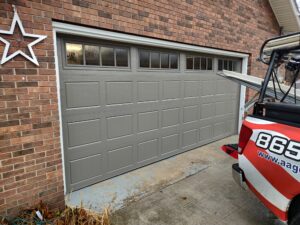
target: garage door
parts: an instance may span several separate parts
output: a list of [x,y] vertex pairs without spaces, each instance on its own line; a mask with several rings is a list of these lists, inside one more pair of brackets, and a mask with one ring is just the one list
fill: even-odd
[[218,69],[240,70],[240,61],[236,59],[219,58],[218,56],[175,51],[173,50],[148,48],[144,46],[130,46],[123,44],[69,37],[58,37],[60,87],[64,145],[64,153],[67,187],[68,191],[75,190],[183,152],[233,134],[237,133],[237,126],[239,94],[238,86],[216,75]]

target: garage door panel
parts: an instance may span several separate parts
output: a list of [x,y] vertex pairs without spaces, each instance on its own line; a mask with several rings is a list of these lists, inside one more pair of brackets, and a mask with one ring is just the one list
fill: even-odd
[[107,129],[107,136],[109,139],[116,138],[128,135],[131,135],[133,132],[133,116],[131,115],[123,115],[125,116],[120,116],[110,117],[106,119]]
[[62,116],[66,118],[64,122],[65,122],[67,126],[68,123],[73,123],[78,121],[93,120],[99,119],[99,115],[101,115],[103,111],[104,110],[100,108],[102,107],[95,107],[91,108],[84,108],[73,110],[75,109],[69,110],[65,110],[67,111],[62,112]]
[[202,119],[206,119],[212,117],[214,117],[216,114],[216,104],[214,103],[201,103],[203,104],[199,107],[200,109],[200,118]]
[[67,153],[70,161],[71,160],[75,160],[87,157],[104,153],[104,146],[102,142],[95,142],[97,143],[92,143],[84,145],[73,147],[68,148]]
[[171,108],[175,108],[182,104],[182,99],[169,99],[167,100],[162,100],[160,106],[161,107],[164,109]]
[[180,127],[182,132],[183,132],[194,129],[199,129],[200,124],[199,121],[192,121],[194,122],[185,123],[181,124],[181,125]]
[[182,124],[178,124],[173,126],[162,127],[160,131],[161,135],[170,135],[174,133],[180,133],[182,130]]
[[228,85],[226,85],[227,83],[222,80],[216,80],[216,94],[221,94],[228,93],[228,89],[229,89]]
[[173,133],[173,134],[162,137],[162,146],[161,150],[162,150],[161,154],[164,155],[166,155],[172,152],[177,151],[180,149],[180,134],[178,133]]
[[137,138],[136,142],[137,144],[148,141],[149,140],[155,139],[159,139],[161,136],[161,132],[160,132],[157,130],[152,130],[150,131],[137,133],[136,136],[136,140]]
[[214,97],[216,102],[226,101],[230,101],[232,99],[230,94],[216,94]]
[[199,141],[198,138],[198,129],[192,129],[194,130],[190,130],[183,132],[183,137],[182,137],[183,139],[182,144],[183,142],[183,147],[185,147],[195,144]]
[[105,152],[106,151],[110,151],[116,149],[122,148],[128,146],[135,145],[136,143],[136,137],[135,135],[131,135],[129,136],[125,136],[117,138],[111,139],[107,139],[105,142],[105,146],[103,146]]
[[200,137],[199,135],[200,141],[202,141],[211,140],[213,137],[213,126],[209,125],[208,126],[204,126],[200,128],[199,133]]
[[133,101],[133,86],[132,82],[128,81],[121,81],[123,82],[117,81],[110,81],[106,82],[106,105],[115,104],[132,103]]
[[212,125],[216,122],[216,117],[208,117],[210,118],[201,119],[199,123],[199,127],[203,127],[207,126]]
[[135,111],[138,111],[138,108],[133,106],[136,106],[132,103],[128,104],[122,104],[114,105],[104,106],[102,112],[100,113],[106,117],[106,118],[115,117],[126,115],[131,115],[137,112]]
[[228,114],[229,112],[230,105],[228,105],[228,102],[217,102],[215,103],[216,107],[216,116],[225,115],[223,114]]
[[208,103],[215,103],[216,101],[216,96],[212,95],[208,96],[201,96],[201,103],[205,103],[203,104]]
[[214,126],[214,137],[218,137],[218,136],[222,135],[227,132],[226,125],[226,123],[224,122],[218,122],[220,123],[216,123]]
[[162,110],[162,127],[165,127],[177,125],[180,123],[180,108],[168,108],[170,109],[166,109]]
[[159,115],[158,111],[152,111],[148,112],[144,112],[138,113],[138,131],[141,132],[147,131],[154,130],[159,128]]
[[187,98],[196,97],[194,98],[199,98],[200,86],[200,82],[197,80],[194,80],[190,81],[184,81],[184,97]]
[[71,147],[97,142],[101,141],[101,123],[100,119],[95,119],[97,120],[89,120],[81,121],[70,123],[67,124],[68,132],[68,138],[69,142],[68,146]]
[[228,129],[231,133],[235,131],[235,128],[237,125],[236,117],[232,117],[231,119],[227,121],[228,125]]
[[100,104],[100,97],[99,86],[98,82],[68,82],[70,83],[65,83],[65,87],[66,99],[67,108],[75,108],[84,107],[99,106]]
[[117,171],[126,169],[126,167],[130,167],[133,166],[134,162],[134,150],[133,146],[125,146],[127,147],[117,148],[119,149],[110,150],[108,153],[108,168],[109,173],[112,173]]
[[[185,68],[185,53],[178,53],[180,69],[165,69],[139,68],[139,54],[135,54],[137,49],[126,45],[129,51],[129,59],[128,64],[133,68],[126,68],[94,66],[70,66],[65,63],[60,64],[60,75],[63,131],[67,184],[68,191],[75,190],[148,164],[163,159],[235,133],[237,129],[238,99],[239,86],[215,75],[216,71],[189,70]],[[58,39],[60,43],[64,43],[64,39]],[[60,51],[64,46],[58,48]]]
[[210,80],[208,81],[203,81],[202,91],[201,95],[202,93],[202,96],[208,96],[215,95],[216,91],[216,82],[214,80]]
[[71,179],[71,183],[73,184],[95,177],[99,177],[99,175],[103,174],[103,158],[101,154],[98,155],[84,158],[83,158],[79,160],[71,161],[70,163]]
[[138,93],[138,97],[137,97],[139,102],[152,101],[158,101],[159,99],[159,82],[143,81],[138,81],[137,83]]
[[191,97],[189,98],[184,98],[184,101],[182,103],[184,107],[186,106],[195,105],[199,104],[199,102],[201,101],[198,96],[198,98]]
[[138,146],[138,161],[139,163],[155,159],[156,158],[159,156],[159,143],[158,138],[156,139],[154,139],[139,143]]
[[163,99],[167,100],[168,99],[178,99],[180,96],[180,81],[177,81],[172,80],[168,81],[164,81],[163,84]]
[[198,105],[194,105],[190,106],[185,106],[183,109],[183,122],[185,123],[189,122],[198,121],[199,119],[199,112],[198,108],[199,109]]

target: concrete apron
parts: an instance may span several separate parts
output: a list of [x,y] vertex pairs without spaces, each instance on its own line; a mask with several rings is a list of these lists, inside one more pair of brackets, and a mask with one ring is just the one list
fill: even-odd
[[[237,136],[233,136],[195,149],[167,159],[110,179],[73,192],[67,195],[66,196],[66,204],[72,207],[79,206],[98,212],[102,212],[104,208],[109,208],[114,211],[126,206],[131,202],[136,201],[156,191],[160,190],[181,180],[189,176],[193,175],[202,171],[209,167],[211,162],[217,159],[210,160],[206,157],[203,157],[203,152],[212,149],[220,148],[220,145],[237,141]],[[213,157],[220,157],[218,153]]]

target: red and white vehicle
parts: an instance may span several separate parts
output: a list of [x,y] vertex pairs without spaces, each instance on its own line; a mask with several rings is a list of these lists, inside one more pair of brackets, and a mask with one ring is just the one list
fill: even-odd
[[[244,85],[255,89],[259,87],[259,97],[255,102],[253,113],[245,118],[239,134],[239,141],[237,145],[225,145],[221,149],[238,160],[238,162],[232,166],[233,176],[236,181],[243,187],[251,190],[262,202],[269,209],[282,221],[291,225],[300,225],[300,104],[300,93],[296,86],[297,81],[300,69],[300,33],[296,33],[267,40],[263,45],[261,49],[260,61],[268,65],[268,70],[262,84],[261,84],[250,78],[245,78],[240,74],[234,74],[228,71],[223,71],[220,75],[239,82]],[[294,77],[288,86],[280,84],[277,75],[279,65]]]

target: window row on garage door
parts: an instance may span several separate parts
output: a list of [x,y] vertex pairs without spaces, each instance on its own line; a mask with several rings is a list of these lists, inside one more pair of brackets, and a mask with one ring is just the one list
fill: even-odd
[[145,46],[133,46],[120,43],[111,43],[98,40],[91,40],[72,37],[60,37],[58,41],[59,57],[59,71],[61,91],[62,115],[66,176],[68,191],[75,190],[106,179],[194,148],[236,133],[238,121],[239,87],[227,80],[216,75],[216,71],[223,69],[239,71],[241,64],[240,59],[221,57],[211,55],[165,49],[158,49]]

